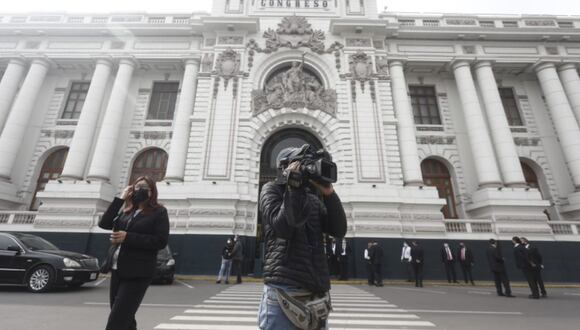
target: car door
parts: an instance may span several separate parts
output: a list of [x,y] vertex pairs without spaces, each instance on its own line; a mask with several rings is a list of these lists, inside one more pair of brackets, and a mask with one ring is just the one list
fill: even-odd
[[17,265],[21,263],[17,261],[20,257],[21,253],[14,251],[7,250],[9,246],[19,246],[15,240],[10,237],[6,235],[0,235],[0,283],[9,284],[20,283],[25,273],[25,269],[19,265]]

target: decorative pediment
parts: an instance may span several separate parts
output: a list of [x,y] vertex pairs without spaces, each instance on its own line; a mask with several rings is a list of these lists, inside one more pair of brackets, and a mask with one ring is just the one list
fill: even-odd
[[288,48],[295,49],[303,47],[308,48],[312,51],[319,54],[331,53],[344,47],[338,42],[333,43],[327,48],[325,48],[325,33],[321,30],[314,30],[308,22],[305,17],[299,16],[288,16],[283,18],[281,23],[278,24],[278,29],[275,30],[270,28],[263,33],[263,38],[265,38],[266,48],[261,48],[259,44],[253,39],[248,42],[247,47],[258,52],[267,53],[275,52],[282,48]]

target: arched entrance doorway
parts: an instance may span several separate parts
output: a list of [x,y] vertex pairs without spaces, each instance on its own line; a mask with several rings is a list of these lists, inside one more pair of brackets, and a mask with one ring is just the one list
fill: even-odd
[[59,178],[63,170],[67,155],[69,150],[68,147],[64,147],[52,152],[45,160],[41,169],[36,185],[32,201],[29,209],[32,211],[36,211],[42,203],[36,197],[39,191],[43,191],[47,183],[51,180],[55,180]]
[[[313,146],[317,149],[323,148],[322,144],[317,137],[305,130],[297,128],[288,128],[280,131],[272,135],[263,145],[260,159],[259,194],[261,193],[261,189],[264,184],[275,179],[277,175],[277,165],[276,160],[279,153],[286,148],[291,147],[300,147],[305,144],[309,144]],[[261,215],[258,211],[257,224],[257,229],[256,246],[252,248],[255,252],[255,258],[256,264],[252,267],[257,273],[261,273],[261,264],[263,252],[262,222]]]

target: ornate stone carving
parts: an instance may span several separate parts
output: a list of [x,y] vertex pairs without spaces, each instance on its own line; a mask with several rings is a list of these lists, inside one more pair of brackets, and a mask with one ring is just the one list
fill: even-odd
[[346,46],[349,47],[372,47],[371,42],[371,40],[367,38],[350,38],[346,39]]
[[[228,48],[217,57],[215,70],[211,73],[219,76],[215,79],[214,94],[214,98],[217,94],[217,85],[219,84],[220,78],[224,78],[224,88],[227,89],[228,85],[230,79],[234,78],[235,82],[237,82],[237,77],[243,73],[240,71],[241,55],[237,52],[232,49],[233,48]],[[235,87],[237,88],[237,83]]]
[[555,21],[551,20],[525,20],[525,25],[528,26],[556,26],[556,25]]
[[381,56],[383,57],[377,57],[376,60],[376,69],[377,75],[386,76],[389,74],[388,61],[386,56]]
[[212,53],[208,53],[204,55],[201,62],[202,69],[201,67],[201,71],[203,72],[211,72],[213,67],[214,58],[214,54]]
[[241,36],[220,36],[218,39],[218,44],[227,44],[236,45],[243,44],[243,37]]
[[335,42],[327,50],[324,45],[325,37],[323,30],[314,30],[308,22],[305,17],[299,16],[288,16],[283,18],[281,23],[278,24],[278,29],[274,30],[270,28],[264,32],[263,36],[266,40],[266,46],[263,50],[253,38],[248,42],[247,47],[258,52],[268,53],[275,52],[279,49],[284,47],[294,49],[305,47],[318,54],[331,53],[343,47],[341,43]]
[[304,70],[303,63],[298,62],[294,62],[290,68],[284,71],[280,72],[269,78],[265,85],[263,90],[256,90],[252,91],[252,98],[254,114],[258,114],[266,110],[270,109],[293,108],[291,109],[305,108],[312,110],[319,110],[334,114],[336,109],[336,91],[331,89],[325,89],[322,84],[316,76]]
[[525,137],[514,137],[514,141],[516,145],[521,146],[538,146],[540,143],[540,138],[530,137],[531,138]]
[[443,136],[432,135],[428,136],[418,136],[417,138],[417,142],[418,144],[429,145],[453,145],[455,142],[455,136]]
[[368,56],[365,52],[360,51],[355,54],[349,56],[350,75],[354,80],[363,81],[367,81],[371,79],[373,74],[372,69],[372,61],[370,56]]
[[451,25],[477,25],[477,21],[474,19],[447,19],[446,22],[446,24]]

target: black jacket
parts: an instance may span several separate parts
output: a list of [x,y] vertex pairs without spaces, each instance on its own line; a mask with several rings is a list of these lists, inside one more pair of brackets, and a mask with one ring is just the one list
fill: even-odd
[[411,249],[411,262],[414,263],[419,264],[423,264],[424,262],[424,252],[421,246],[417,245],[418,246],[412,246]]
[[381,265],[383,261],[384,256],[384,252],[381,246],[377,244],[378,245],[373,245],[370,251],[370,256],[371,264],[377,265]]
[[529,259],[532,268],[540,268],[543,264],[543,258],[539,251],[535,246],[529,245],[527,249],[528,253]]
[[100,228],[107,229],[123,230],[127,232],[125,240],[122,244],[117,263],[117,271],[120,277],[125,278],[129,278],[152,277],[155,273],[157,256],[158,251],[167,245],[169,234],[169,221],[167,211],[163,206],[152,210],[149,214],[140,213],[127,225],[133,214],[118,213],[124,203],[123,199],[115,198],[100,220],[98,224]]
[[474,258],[470,248],[465,247],[466,250],[465,255],[465,260],[461,260],[461,248],[458,249],[456,255],[456,259],[460,264],[465,265],[470,265],[474,263]]
[[447,253],[445,247],[443,247],[440,249],[441,261],[444,263],[453,263],[456,261],[454,253],[452,248],[449,245],[449,249],[452,259],[450,260],[447,259]]
[[226,244],[223,249],[222,252],[222,258],[227,260],[231,260],[232,258],[232,254],[233,246],[231,245]]
[[487,258],[490,269],[493,272],[504,272],[505,268],[504,259],[498,247],[493,247],[495,246],[490,245],[487,250],[486,253]]
[[519,269],[523,270],[527,270],[531,268],[531,264],[529,260],[528,250],[526,249],[524,245],[520,244],[518,246],[514,247],[514,254],[516,266]]
[[263,276],[265,284],[279,284],[295,286],[317,293],[327,292],[330,288],[329,271],[323,245],[323,233],[327,233],[338,239],[343,237],[346,233],[346,217],[340,199],[336,193],[321,199],[307,188],[295,189],[287,188],[286,184],[271,182],[263,186],[259,203],[259,209],[261,213],[266,247]]
[[235,260],[239,261],[243,260],[243,247],[242,243],[239,238],[238,241],[235,242],[234,245],[232,252],[232,259]]

